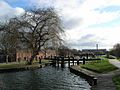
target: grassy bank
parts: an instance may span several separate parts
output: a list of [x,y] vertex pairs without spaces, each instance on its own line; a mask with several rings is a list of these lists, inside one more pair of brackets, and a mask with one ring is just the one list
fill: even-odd
[[[16,62],[2,63],[0,63],[0,69],[6,69],[15,68],[19,68],[29,66],[34,66],[39,64],[39,61],[34,60],[32,65],[26,65],[26,61]],[[49,60],[43,60],[42,59],[41,64],[49,63]]]
[[120,76],[115,76],[114,78],[113,76],[113,81],[117,87],[117,90],[120,90]]
[[98,61],[92,61],[84,65],[81,65],[81,67],[95,72],[100,73],[106,73],[117,69],[118,68],[109,63],[108,59],[104,59],[106,58],[103,59]]

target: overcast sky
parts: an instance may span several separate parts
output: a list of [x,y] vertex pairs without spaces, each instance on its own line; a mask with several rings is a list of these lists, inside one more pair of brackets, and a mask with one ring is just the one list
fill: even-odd
[[0,0],[0,20],[4,20],[4,19],[16,16],[18,16],[24,13],[25,8],[29,8],[34,6],[39,8],[54,7],[58,13],[61,17],[65,28],[64,29],[66,33],[67,37],[66,39],[68,43],[72,48],[81,49],[92,48],[90,49],[95,48],[96,44],[99,44],[99,48],[105,48],[109,49],[112,48],[113,45],[117,43],[120,43],[120,0]]

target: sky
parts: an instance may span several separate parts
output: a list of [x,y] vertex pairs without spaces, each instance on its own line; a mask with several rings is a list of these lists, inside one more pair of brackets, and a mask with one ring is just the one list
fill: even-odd
[[94,49],[96,48],[96,44],[98,44],[100,49],[111,49],[116,43],[120,43],[120,0],[68,0],[70,1],[66,0],[0,0],[0,19],[1,21],[7,18],[12,18],[10,17],[18,16],[22,15],[25,11],[27,9],[33,7],[41,8],[54,7],[57,12],[62,20],[63,22],[64,28],[66,35],[66,41],[68,46],[69,44],[69,47],[79,49]]

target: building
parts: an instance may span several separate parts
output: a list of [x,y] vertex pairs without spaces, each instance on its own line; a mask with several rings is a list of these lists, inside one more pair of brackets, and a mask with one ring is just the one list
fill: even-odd
[[8,62],[12,62],[16,61],[16,52],[15,54],[16,51],[9,53],[9,55],[4,52],[5,51],[0,50],[0,63]]
[[[8,55],[4,54],[6,53],[0,52],[0,63],[8,62],[12,62],[24,60],[29,60],[30,59],[32,54],[31,51],[32,50],[23,49],[25,50],[17,50],[13,53],[11,53]],[[55,56],[56,54],[55,50],[48,50],[44,51],[40,51],[38,54],[38,55],[34,58],[38,60],[40,56],[40,58],[45,58],[46,56],[46,58],[51,56]]]
[[[32,54],[31,50],[17,50],[16,55],[16,61],[23,60],[29,60],[30,59]],[[39,57],[42,58],[46,58],[51,56],[55,56],[56,54],[55,50],[47,50],[45,51],[40,51],[36,57],[35,58],[35,59],[39,59]]]
[[103,55],[107,53],[107,50],[105,49],[82,49],[82,52],[88,53],[86,52],[91,53],[102,55]]

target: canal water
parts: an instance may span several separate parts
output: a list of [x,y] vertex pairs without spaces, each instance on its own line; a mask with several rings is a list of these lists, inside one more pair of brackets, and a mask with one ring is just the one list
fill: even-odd
[[56,68],[51,66],[47,66],[47,67],[39,69],[26,71],[17,72],[5,73],[0,73],[0,90],[90,90],[90,87],[88,83],[82,78],[81,77],[74,74],[70,72],[68,68],[60,68],[56,67]]

